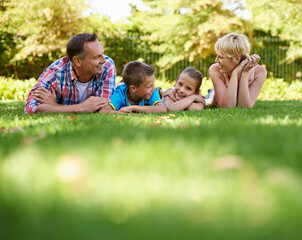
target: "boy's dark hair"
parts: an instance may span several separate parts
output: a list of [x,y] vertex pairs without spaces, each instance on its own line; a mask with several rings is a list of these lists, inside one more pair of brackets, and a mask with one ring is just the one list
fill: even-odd
[[147,65],[147,64],[137,61],[129,61],[124,67],[122,75],[123,76],[123,80],[127,87],[128,87],[131,85],[133,85],[139,87],[139,86],[147,76],[149,76],[153,75],[155,71],[155,67]]
[[67,55],[70,61],[73,61],[73,57],[76,56],[81,57],[79,58],[84,59],[86,54],[86,50],[84,46],[84,43],[87,42],[93,42],[97,40],[97,36],[94,32],[93,34],[87,33],[81,33],[72,37],[67,44]]
[[189,75],[190,77],[196,81],[197,85],[196,91],[199,91],[200,87],[202,83],[203,77],[200,71],[193,67],[187,67],[178,77],[176,80],[176,82],[177,82],[181,74],[185,73]]

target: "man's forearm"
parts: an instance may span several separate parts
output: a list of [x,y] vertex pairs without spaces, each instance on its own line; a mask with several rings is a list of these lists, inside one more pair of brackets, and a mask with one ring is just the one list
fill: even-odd
[[36,113],[50,112],[65,113],[78,113],[85,112],[83,108],[82,108],[80,104],[66,105],[62,105],[58,104],[54,105],[48,104],[40,104],[37,108],[35,112]]

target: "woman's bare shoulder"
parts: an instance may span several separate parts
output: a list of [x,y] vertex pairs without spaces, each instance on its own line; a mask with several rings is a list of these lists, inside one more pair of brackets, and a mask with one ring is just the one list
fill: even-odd
[[213,73],[219,73],[219,64],[217,63],[215,63],[211,65],[209,69],[210,74]]
[[256,65],[258,66],[255,66],[255,76],[261,76],[266,77],[267,73],[267,71],[265,67],[260,65]]

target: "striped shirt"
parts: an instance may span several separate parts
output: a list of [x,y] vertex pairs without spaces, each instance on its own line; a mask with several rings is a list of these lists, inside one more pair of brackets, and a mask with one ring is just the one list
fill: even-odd
[[[57,96],[56,102],[59,104],[66,105],[78,104],[82,101],[80,101],[79,91],[76,83],[77,77],[72,67],[71,61],[70,61],[67,56],[56,61],[49,66],[40,76],[38,81],[29,93],[26,102],[25,109],[25,113],[34,113],[40,104],[40,103],[32,98],[32,92],[40,87],[44,87],[50,91],[50,84],[54,89]],[[103,73],[99,74],[92,78],[87,89],[87,98],[93,96],[97,96],[105,98],[110,98],[115,88],[116,72],[115,64],[112,59],[107,56],[105,56],[106,62],[103,66]]]

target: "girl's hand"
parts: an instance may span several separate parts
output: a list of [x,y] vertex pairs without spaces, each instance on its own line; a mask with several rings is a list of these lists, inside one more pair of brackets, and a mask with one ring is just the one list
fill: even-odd
[[251,55],[248,59],[247,57],[248,62],[244,67],[242,71],[245,72],[249,72],[249,70],[256,66],[259,62],[261,58],[258,54],[255,54]]
[[194,93],[195,98],[194,102],[198,102],[203,104],[205,107],[205,101],[204,96],[203,96],[199,93],[195,94]]

